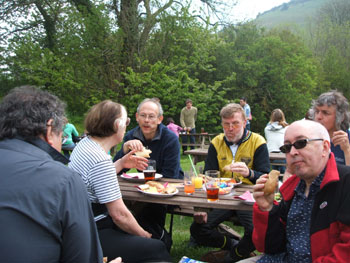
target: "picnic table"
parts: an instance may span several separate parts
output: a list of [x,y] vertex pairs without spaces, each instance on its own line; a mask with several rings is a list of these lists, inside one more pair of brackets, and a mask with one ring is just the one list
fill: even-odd
[[[218,202],[207,202],[207,198],[205,190],[201,189],[196,189],[194,195],[186,195],[183,188],[178,188],[179,192],[175,195],[170,197],[156,197],[139,192],[135,186],[143,184],[125,180],[119,176],[118,177],[119,184],[122,194],[124,200],[160,204],[171,205],[169,212],[171,214],[169,234],[172,234],[173,220],[173,214],[179,214],[192,216],[194,211],[209,211],[214,208],[234,210],[248,210],[252,211],[253,206],[245,203],[244,201],[233,198],[242,194],[248,190],[252,192],[254,186],[242,184],[235,186],[231,195],[219,195],[219,199]],[[181,183],[184,181],[179,179],[161,178],[160,182]]]
[[[212,138],[216,136],[218,134],[206,133],[192,133],[194,134],[184,132],[179,134],[179,138],[181,138],[181,146],[186,146],[204,148],[208,148]],[[190,136],[193,136],[195,139],[195,143],[191,143],[190,140]],[[187,137],[187,142],[185,143],[183,143],[184,136],[185,137]]]
[[[197,149],[193,149],[185,151],[184,153],[187,154],[191,155],[193,157],[193,161],[195,165],[199,162],[203,161],[205,160],[207,155],[208,155],[208,149],[204,148],[195,148]],[[280,160],[285,160],[286,157],[284,153],[278,152],[271,152],[269,153],[270,163],[271,163],[277,160],[282,161]],[[274,163],[274,165],[281,165],[285,166],[287,164],[285,163]]]

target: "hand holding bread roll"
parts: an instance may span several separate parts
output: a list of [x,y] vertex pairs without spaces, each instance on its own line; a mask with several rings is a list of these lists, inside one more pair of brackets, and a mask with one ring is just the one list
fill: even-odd
[[150,158],[150,153],[152,153],[152,151],[143,147],[143,150],[138,152],[135,152],[135,155],[138,156],[146,158]]
[[275,190],[278,185],[278,178],[280,174],[280,172],[276,170],[272,170],[269,174],[263,190],[265,196],[269,195],[275,192]]

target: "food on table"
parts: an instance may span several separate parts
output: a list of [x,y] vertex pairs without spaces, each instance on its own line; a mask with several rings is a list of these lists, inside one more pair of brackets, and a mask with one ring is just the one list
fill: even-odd
[[[138,188],[144,192],[149,193],[169,194],[175,193],[177,189],[174,185],[170,185],[166,183],[163,185],[162,183],[154,181],[150,181],[145,184],[141,185],[138,186]],[[167,186],[164,186],[165,185]]]
[[152,151],[143,147],[143,150],[138,152],[135,152],[135,155],[138,156],[146,158],[150,158],[150,153],[152,153]]
[[263,191],[264,191],[264,195],[269,195],[275,192],[275,190],[278,185],[278,178],[280,174],[280,172],[276,170],[273,170],[269,173],[268,178],[268,179],[265,184]]

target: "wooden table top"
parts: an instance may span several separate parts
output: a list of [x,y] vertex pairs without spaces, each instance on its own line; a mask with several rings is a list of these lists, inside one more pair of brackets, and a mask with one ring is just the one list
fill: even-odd
[[[151,203],[165,204],[172,205],[178,205],[197,208],[217,208],[233,210],[252,210],[252,205],[245,204],[244,202],[238,199],[234,199],[234,197],[242,194],[248,190],[252,191],[252,185],[243,185],[243,184],[235,186],[233,194],[227,195],[219,195],[219,201],[213,203],[207,202],[206,192],[202,189],[198,190],[197,188],[193,195],[185,195],[183,188],[179,188],[179,193],[173,196],[169,197],[156,197],[139,192],[135,186],[143,183],[131,182],[122,178],[118,175],[118,179],[122,194],[123,200],[137,201]],[[183,180],[163,178],[159,182],[182,183]]]

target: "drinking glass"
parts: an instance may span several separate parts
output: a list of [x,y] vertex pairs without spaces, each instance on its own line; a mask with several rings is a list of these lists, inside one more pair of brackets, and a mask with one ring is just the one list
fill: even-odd
[[217,202],[219,199],[219,191],[220,179],[218,178],[211,178],[213,179],[208,179],[205,184],[206,187],[207,199],[208,202]]
[[145,181],[151,181],[155,179],[156,169],[156,161],[151,159],[149,159],[147,163],[148,163],[148,165],[143,171]]
[[188,195],[192,195],[195,191],[195,177],[193,173],[194,172],[185,172],[184,175],[184,192]]

